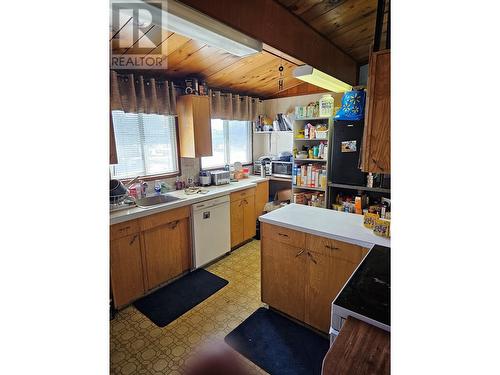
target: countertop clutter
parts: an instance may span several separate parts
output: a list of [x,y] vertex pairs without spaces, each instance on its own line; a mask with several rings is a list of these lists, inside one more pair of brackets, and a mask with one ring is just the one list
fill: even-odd
[[288,228],[313,234],[319,236],[337,240],[369,248],[375,245],[390,247],[390,239],[375,235],[373,231],[363,226],[363,216],[349,213],[308,206],[296,204],[292,204],[261,216],[258,218],[262,222],[272,224]]
[[182,207],[225,195],[237,191],[256,186],[257,183],[268,180],[268,178],[266,178],[255,176],[250,176],[237,182],[233,182],[225,185],[204,187],[203,189],[209,191],[204,194],[195,194],[189,195],[184,192],[184,190],[178,190],[167,193],[172,196],[177,197],[182,199],[173,202],[157,205],[150,208],[143,208],[135,207],[110,213],[110,225],[111,225],[142,217],[176,208]]

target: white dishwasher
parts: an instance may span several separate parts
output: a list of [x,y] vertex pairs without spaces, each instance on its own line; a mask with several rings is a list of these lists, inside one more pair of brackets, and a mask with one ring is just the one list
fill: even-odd
[[193,228],[194,238],[194,267],[199,268],[229,252],[230,250],[230,202],[229,195],[224,196],[192,205]]

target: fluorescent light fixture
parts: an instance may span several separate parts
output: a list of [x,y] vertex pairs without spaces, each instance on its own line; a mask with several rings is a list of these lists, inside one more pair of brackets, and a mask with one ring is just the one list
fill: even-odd
[[[203,42],[211,46],[222,49],[234,55],[242,57],[261,52],[263,48],[262,42],[252,38],[208,16],[192,8],[174,0],[165,0],[161,1],[161,9],[155,5],[154,1],[149,2],[138,0],[116,0],[116,2],[123,3],[123,2],[138,3],[153,14],[156,12],[161,12],[161,27],[172,32]],[[160,4],[159,0],[156,4]]]
[[308,65],[303,65],[294,69],[293,75],[297,78],[304,81],[319,87],[338,93],[340,93],[352,90],[352,86],[312,67]]

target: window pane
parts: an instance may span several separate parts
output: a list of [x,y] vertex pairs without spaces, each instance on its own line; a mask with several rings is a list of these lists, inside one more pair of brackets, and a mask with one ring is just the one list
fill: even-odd
[[239,162],[244,163],[251,162],[251,146],[249,130],[250,128],[250,122],[246,121],[228,121],[229,143],[229,148],[230,164],[234,164],[234,162]]
[[167,173],[172,173],[178,171],[177,164],[176,136],[175,129],[175,122],[173,117],[153,114],[141,114],[144,130],[144,153],[147,175]]
[[120,111],[112,111],[113,122],[118,159],[118,164],[112,167],[113,177],[120,178],[125,178],[138,175],[144,175],[145,171],[141,141],[139,122],[137,114],[127,113]]
[[139,114],[125,113],[121,111],[112,112],[118,158],[118,164],[111,167],[112,176],[116,178],[129,178],[137,176],[145,176],[159,174],[174,173],[178,171],[177,147],[175,123],[175,117],[152,114]]
[[201,160],[202,168],[208,168],[224,166],[226,164],[225,157],[225,150],[224,131],[223,120],[217,119],[212,119],[211,122],[212,144],[212,156],[208,157],[202,157]]

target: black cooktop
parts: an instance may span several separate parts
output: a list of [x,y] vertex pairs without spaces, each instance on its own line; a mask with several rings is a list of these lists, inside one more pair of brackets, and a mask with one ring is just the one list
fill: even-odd
[[390,326],[390,248],[375,245],[363,261],[334,302],[334,304],[384,324]]

